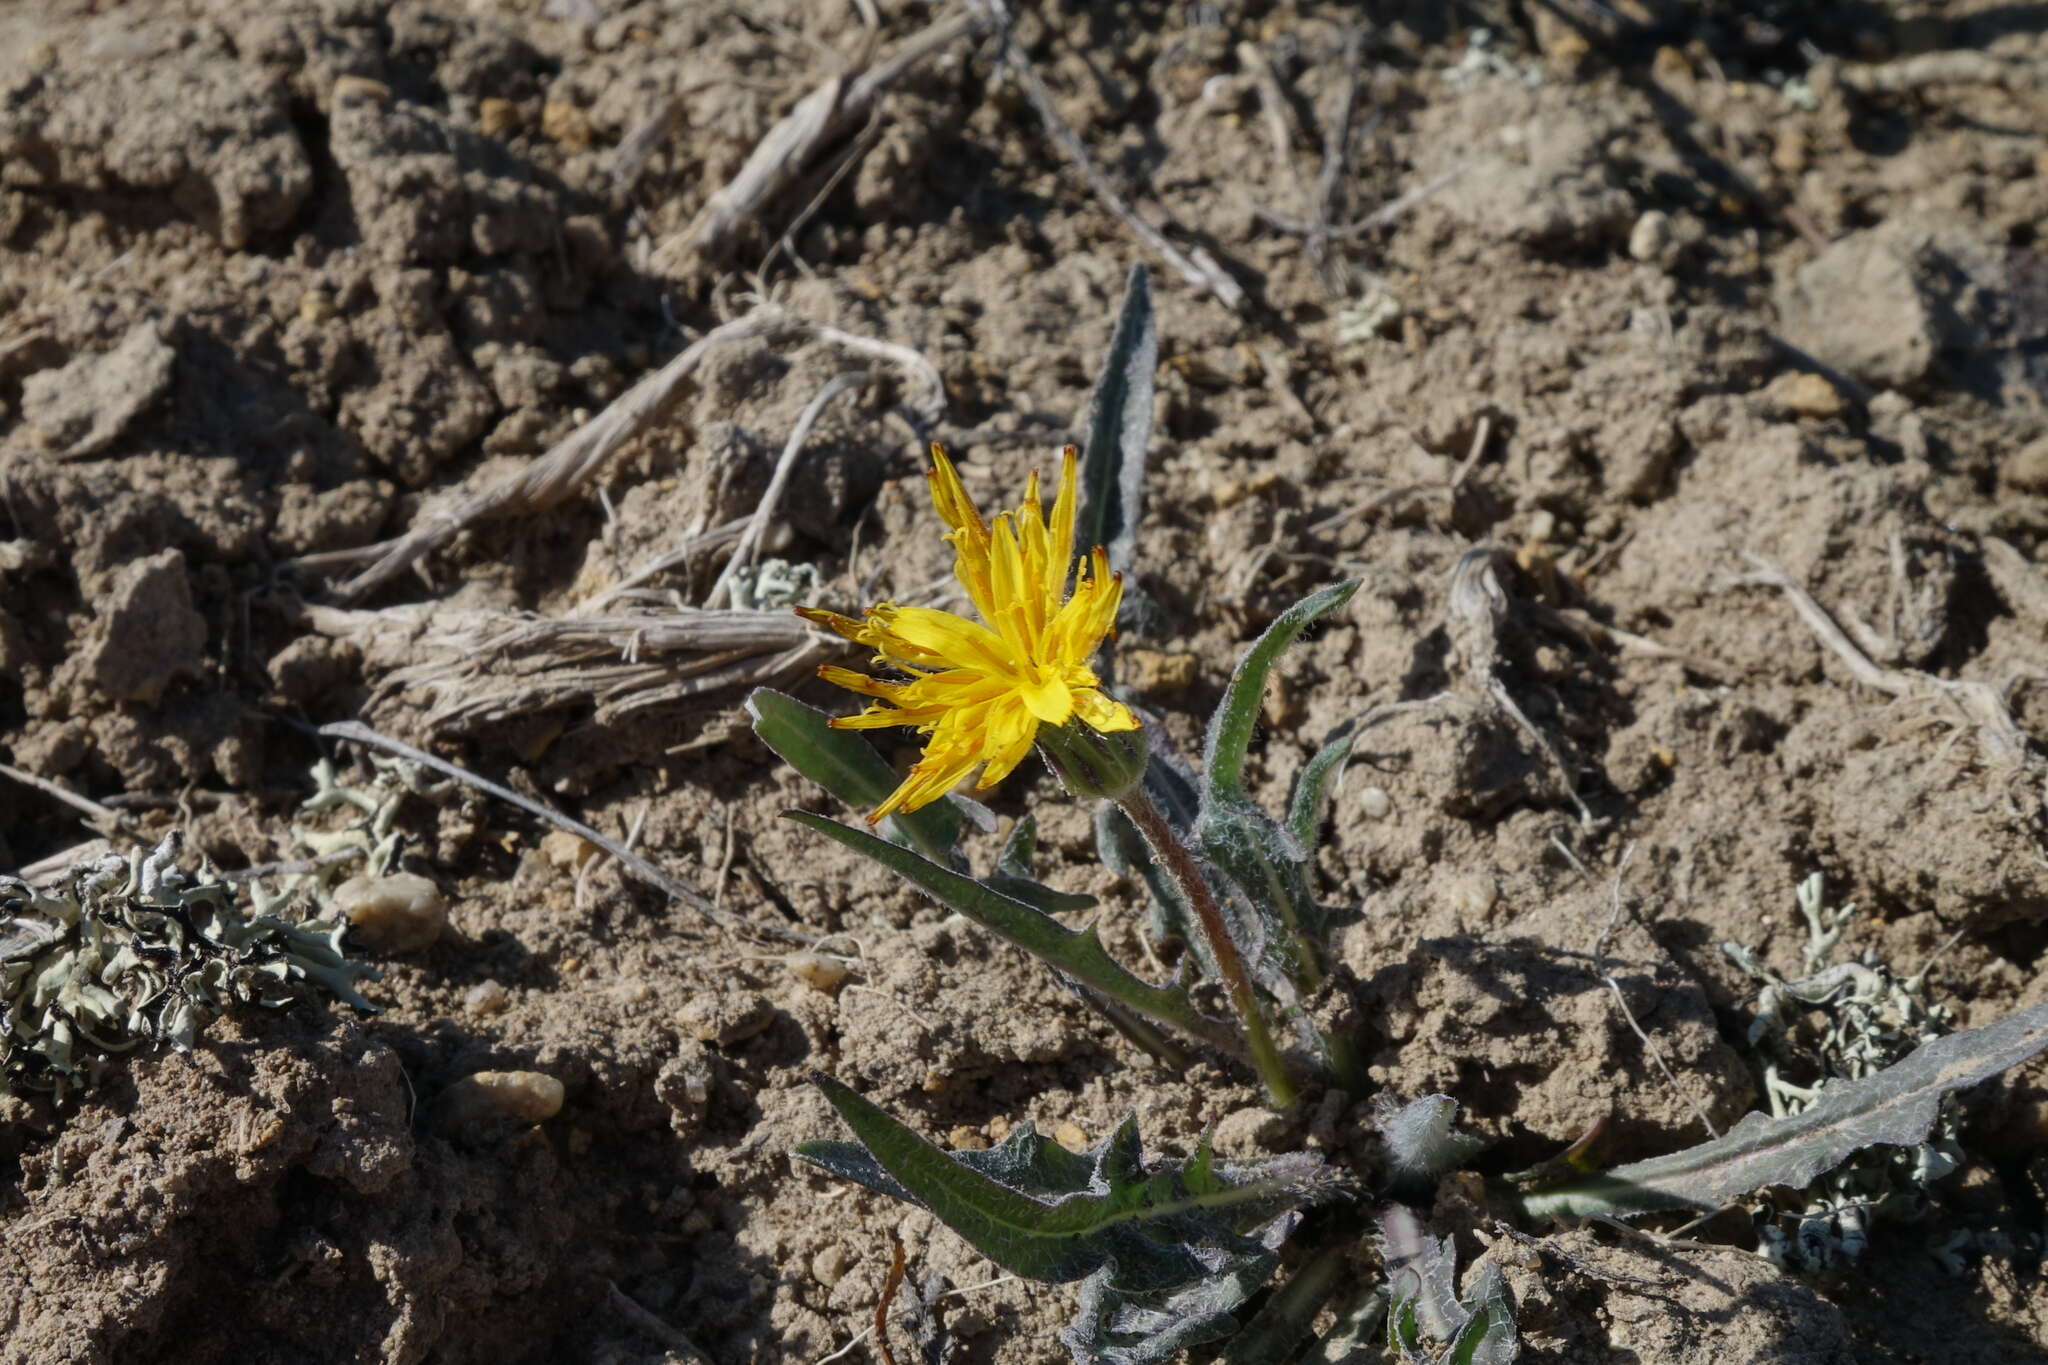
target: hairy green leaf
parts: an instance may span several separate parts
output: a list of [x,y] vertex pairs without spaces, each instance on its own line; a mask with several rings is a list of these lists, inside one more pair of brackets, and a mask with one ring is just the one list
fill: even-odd
[[1388,1273],[1391,1304],[1387,1319],[1387,1347],[1400,1359],[1459,1365],[1509,1365],[1519,1355],[1519,1341],[1499,1268],[1489,1261],[1463,1296],[1458,1293],[1453,1239],[1431,1237],[1414,1213],[1400,1204],[1385,1207],[1380,1215],[1382,1250]]
[[1203,780],[1208,792],[1244,800],[1243,767],[1248,744],[1258,717],[1265,681],[1280,653],[1298,638],[1308,625],[1351,600],[1361,582],[1354,579],[1321,590],[1299,601],[1276,619],[1244,655],[1210,723],[1205,754]]
[[1345,722],[1311,759],[1298,777],[1292,795],[1285,828],[1304,847],[1314,846],[1330,785],[1341,773],[1351,754],[1355,739],[1351,722]]
[[1924,1142],[1938,1117],[1943,1096],[2025,1062],[2048,1046],[2048,1003],[1980,1028],[1948,1035],[1923,1044],[1892,1067],[1858,1079],[1829,1081],[1809,1109],[1780,1118],[1752,1112],[1721,1137],[1671,1155],[1626,1165],[1584,1180],[1522,1196],[1523,1207],[1533,1217],[1635,1213],[1674,1208],[1714,1209],[1769,1185],[1803,1188],[1862,1148],[1876,1144],[1911,1146]]
[[[831,728],[826,714],[782,693],[766,688],[756,688],[745,701],[754,732],[791,766],[850,807],[865,811],[877,808],[900,783],[897,774],[867,740],[852,732]],[[888,827],[929,859],[950,866],[957,865],[956,844],[968,819],[960,806],[949,796],[911,813],[899,813],[888,818]]]
[[808,812],[792,811],[787,816],[882,864],[945,905],[1011,941],[1080,984],[1140,1014],[1178,1028],[1233,1055],[1243,1056],[1243,1045],[1229,1025],[1200,1014],[1190,1002],[1184,986],[1157,987],[1138,979],[1115,962],[1101,945],[1094,926],[1072,931],[1032,906],[873,835]]
[[1131,568],[1136,528],[1142,512],[1143,483],[1151,426],[1159,341],[1145,266],[1132,266],[1103,365],[1089,401],[1076,545],[1083,549],[1099,545],[1107,549],[1112,567],[1120,572]]
[[814,1079],[873,1160],[872,1169],[851,1160],[844,1144],[805,1144],[793,1155],[871,1187],[918,1202],[993,1261],[1016,1275],[1062,1283],[1107,1270],[1105,1286],[1121,1294],[1157,1293],[1190,1286],[1213,1276],[1221,1261],[1268,1251],[1256,1231],[1340,1190],[1338,1174],[1310,1152],[1242,1164],[1219,1163],[1204,1153],[1183,1165],[1145,1163],[1133,1117],[1084,1156],[1067,1152],[1025,1127],[990,1153],[951,1153],[941,1150],[833,1078],[817,1074]]
[[1348,1245],[1327,1245],[1317,1251],[1287,1278],[1231,1341],[1222,1358],[1222,1365],[1267,1365],[1296,1358],[1313,1333],[1314,1320],[1351,1268]]

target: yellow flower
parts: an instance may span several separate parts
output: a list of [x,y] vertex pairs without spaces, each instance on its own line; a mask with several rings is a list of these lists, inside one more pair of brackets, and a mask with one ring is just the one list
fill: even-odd
[[1141,724],[1128,707],[1104,694],[1088,661],[1113,628],[1121,595],[1121,574],[1112,574],[1100,546],[1074,564],[1078,452],[1067,446],[1051,517],[1043,516],[1037,473],[1031,474],[1022,506],[988,524],[977,511],[943,449],[934,444],[929,475],[934,504],[955,550],[955,574],[980,619],[976,621],[947,611],[883,603],[867,609],[864,621],[805,607],[799,614],[875,651],[874,664],[908,676],[894,683],[830,665],[818,670],[825,680],[878,700],[864,712],[830,722],[841,729],[914,726],[927,735],[925,751],[903,782],[869,817],[870,824],[895,811],[913,811],[943,796],[978,764],[985,765],[978,787],[988,789],[1010,773],[1031,750],[1040,725],[1063,726],[1076,719],[1103,733],[1137,730]]

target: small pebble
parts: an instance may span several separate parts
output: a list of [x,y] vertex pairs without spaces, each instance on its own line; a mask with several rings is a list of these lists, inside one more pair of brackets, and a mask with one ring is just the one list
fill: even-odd
[[743,1041],[762,1032],[776,1016],[773,1007],[760,994],[750,991],[731,991],[701,994],[686,1002],[675,1014],[675,1021],[687,1034],[702,1042],[723,1047]]
[[810,1266],[811,1274],[816,1281],[828,1289],[834,1287],[844,1276],[847,1264],[847,1257],[844,1249],[835,1244],[821,1249],[812,1259]]
[[489,1017],[503,1012],[509,1007],[510,994],[502,984],[493,979],[484,981],[470,987],[464,994],[464,1004],[466,1009],[478,1015]]
[[1451,908],[1462,919],[1471,920],[1486,916],[1499,901],[1500,893],[1496,879],[1490,872],[1476,871],[1457,877],[1448,888],[1447,899]]
[[522,121],[518,106],[511,101],[500,97],[489,97],[480,101],[478,111],[480,128],[488,136],[497,137],[517,131]]
[[1775,377],[1760,396],[1767,408],[1800,416],[1824,419],[1840,415],[1846,404],[1839,390],[1822,375],[1809,372],[1786,372]]
[[1370,786],[1363,789],[1360,795],[1361,808],[1367,818],[1375,821],[1385,819],[1391,812],[1393,804],[1390,794],[1382,787]]
[[471,1074],[454,1082],[442,1093],[436,1106],[435,1126],[444,1133],[454,1133],[500,1121],[534,1124],[555,1117],[561,1110],[565,1095],[563,1084],[551,1076],[531,1071],[486,1071]]
[[412,873],[395,873],[377,877],[358,875],[343,882],[333,893],[333,905],[346,917],[363,942],[375,950],[398,953],[428,947],[438,940],[447,924],[446,904],[438,888],[428,878]]
[[1053,1129],[1052,1136],[1059,1144],[1071,1151],[1083,1151],[1088,1148],[1089,1142],[1086,1132],[1077,1124],[1069,1120],[1058,1123]]
[[595,846],[572,832],[560,829],[551,831],[540,839],[540,854],[550,865],[558,869],[574,871],[598,851]]
[[795,952],[784,959],[784,964],[789,971],[812,989],[829,994],[837,991],[849,975],[849,967],[845,962],[828,955],[811,952]]
[[991,1145],[978,1129],[965,1125],[961,1125],[953,1128],[948,1135],[949,1146],[955,1150],[985,1150]]
[[1669,215],[1659,210],[1651,210],[1641,215],[1631,231],[1628,248],[1631,257],[1640,262],[1661,262],[1672,243],[1673,235]]
[[546,137],[572,152],[582,150],[591,144],[593,133],[589,120],[581,109],[574,105],[561,100],[548,100],[542,110],[541,130]]
[[334,295],[326,289],[315,287],[307,290],[300,298],[297,311],[300,317],[309,323],[317,324],[329,321],[337,315],[338,307]]

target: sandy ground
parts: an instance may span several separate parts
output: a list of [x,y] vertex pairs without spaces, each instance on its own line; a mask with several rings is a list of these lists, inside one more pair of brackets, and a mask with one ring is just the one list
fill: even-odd
[[[1548,1157],[1606,1114],[1614,1162],[1684,1146],[1757,1103],[1759,1058],[1743,1043],[1755,986],[1717,948],[1734,939],[1789,975],[1805,940],[1792,889],[1814,871],[1860,908],[1843,944],[1910,973],[1952,937],[1933,990],[1968,1025],[2046,1000],[2048,647],[2048,121],[2043,24],[2026,6],[1702,4],[1379,6],[1355,43],[1340,4],[1016,5],[1017,49],[1130,210],[1242,297],[1195,289],[1102,205],[985,36],[953,37],[898,77],[764,211],[721,237],[719,191],[796,101],[897,51],[942,14],[907,0],[55,3],[0,11],[0,759],[120,811],[122,847],[178,826],[227,869],[285,858],[320,755],[367,783],[365,754],[310,730],[355,717],[588,821],[722,907],[717,925],[502,802],[457,789],[406,800],[407,865],[444,889],[450,922],[431,948],[378,951],[374,1018],[339,1010],[224,1019],[193,1056],[134,1054],[81,1100],[11,1097],[0,1110],[0,1358],[12,1361],[817,1361],[869,1326],[895,1234],[968,1362],[1056,1361],[1072,1290],[1008,1280],[925,1215],[790,1167],[793,1143],[839,1130],[806,1074],[825,1069],[951,1145],[983,1145],[1025,1118],[1078,1143],[1136,1111],[1153,1146],[1183,1154],[1212,1123],[1224,1148],[1369,1160],[1371,1096],[1320,1093],[1280,1116],[1222,1062],[1163,1072],[1026,959],[781,819],[784,808],[834,809],[751,736],[738,702],[757,680],[838,708],[784,616],[755,620],[734,655],[656,631],[707,594],[804,409],[837,374],[868,371],[813,424],[763,550],[819,573],[813,601],[936,600],[948,565],[924,504],[921,441],[945,438],[991,505],[1074,434],[1129,266],[1152,266],[1163,355],[1135,585],[1153,609],[1118,645],[1122,677],[1190,748],[1239,648],[1299,594],[1355,574],[1358,597],[1290,657],[1266,707],[1253,779],[1274,801],[1334,725],[1370,720],[1323,833],[1320,893],[1355,912],[1332,942],[1348,1013],[1382,1094],[1454,1096],[1493,1176]],[[1821,1276],[1773,1270],[1735,1213],[1683,1250],[1577,1229],[1509,1260],[1529,1361],[2005,1362],[2048,1359],[2041,1267],[2048,1072],[2038,1060],[1972,1099],[1965,1151],[1926,1223],[1881,1229],[1864,1260]],[[576,480],[461,526],[386,573],[384,543],[517,476],[708,332],[773,306],[784,321],[720,343]],[[1000,821],[1038,810],[1046,880],[1100,897],[1104,941],[1127,963],[1148,963],[1142,892],[1096,864],[1089,818],[1034,761],[994,797]],[[1490,541],[1514,603],[1496,676],[1541,737],[1504,722],[1444,625],[1451,566]],[[89,837],[72,806],[0,778],[0,866],[25,866]],[[480,1119],[447,1097],[482,1070],[544,1072],[566,1099],[542,1124]],[[1748,555],[1769,561],[1828,609],[1865,671],[1825,644]],[[1502,1210],[1463,1184],[1436,1211],[1469,1255]],[[762,925],[831,939],[850,971],[833,983]],[[1955,704],[1953,682],[1985,683],[2007,721]],[[632,618],[543,648],[545,623]],[[1324,155],[1348,89],[1353,145]],[[820,327],[916,353],[849,350]],[[1931,1249],[1972,1235],[1958,1275]],[[1263,102],[1254,50],[1286,95]]]

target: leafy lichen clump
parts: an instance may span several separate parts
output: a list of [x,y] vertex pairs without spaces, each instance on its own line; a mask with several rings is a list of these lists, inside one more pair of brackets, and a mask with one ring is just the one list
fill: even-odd
[[335,918],[293,923],[271,914],[247,915],[239,906],[236,888],[209,876],[209,868],[190,874],[176,865],[183,837],[174,831],[149,854],[109,855],[73,866],[56,884],[39,888],[13,877],[0,877],[0,1091],[51,1091],[60,1099],[97,1081],[109,1056],[148,1043],[189,1051],[212,1018],[239,1007],[283,1008],[324,993],[364,1010],[374,1009],[353,987],[371,969],[346,960],[339,948],[347,924]]

